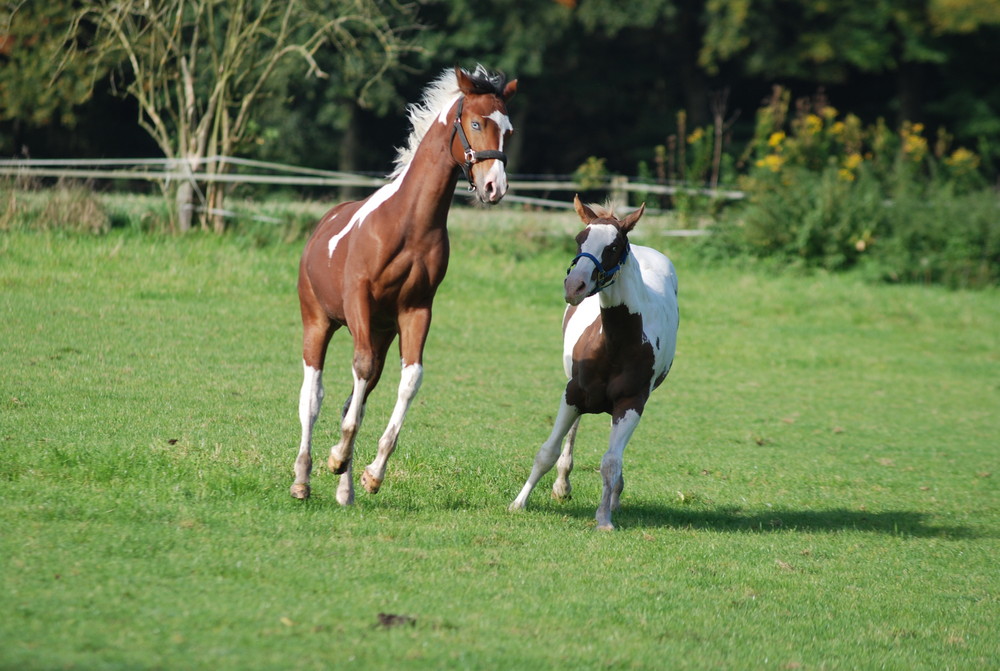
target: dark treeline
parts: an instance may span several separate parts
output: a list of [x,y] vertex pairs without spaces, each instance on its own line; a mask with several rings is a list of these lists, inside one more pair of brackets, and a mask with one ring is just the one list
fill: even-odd
[[[385,173],[406,132],[404,108],[443,67],[481,63],[520,79],[519,92],[511,106],[516,132],[510,169],[519,174],[570,174],[590,156],[604,158],[610,171],[634,176],[677,131],[681,112],[684,132],[711,124],[717,115],[724,119],[732,153],[738,154],[753,135],[756,110],[772,95],[773,85],[783,85],[796,97],[823,95],[830,105],[870,123],[882,118],[893,128],[905,121],[924,123],[930,136],[942,127],[958,142],[978,149],[986,173],[995,180],[1000,153],[1000,4],[993,0],[731,0],[647,0],[639,3],[616,0],[425,0],[391,15],[408,26],[399,35],[409,48],[361,104],[341,84],[336,71],[327,80],[310,77],[292,63],[261,104],[256,139],[242,148],[242,155],[304,166]],[[24,56],[38,48],[40,37],[20,34],[44,24],[14,21],[8,35],[0,35],[0,151],[6,157],[140,157],[160,155],[157,146],[139,126],[134,101],[114,94],[111,73],[117,72],[119,91],[128,69],[105,63],[106,76],[95,78],[91,93],[69,91],[62,104],[21,105],[30,92],[64,86]],[[71,0],[54,0],[34,10],[51,26],[81,3]],[[320,49],[317,61],[335,63]],[[35,87],[31,88],[32,67],[37,68]]]

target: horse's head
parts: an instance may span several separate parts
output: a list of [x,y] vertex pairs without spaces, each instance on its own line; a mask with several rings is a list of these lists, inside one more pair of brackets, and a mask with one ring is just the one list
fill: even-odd
[[451,149],[456,160],[462,168],[471,190],[475,190],[480,200],[485,203],[494,204],[502,199],[508,188],[505,168],[507,160],[504,150],[505,142],[513,131],[507,112],[506,103],[516,92],[517,80],[507,82],[503,74],[490,74],[480,65],[473,74],[457,67],[455,72],[462,96],[457,103]]
[[610,209],[600,208],[594,209],[582,203],[577,195],[574,200],[574,207],[586,227],[576,236],[577,253],[570,265],[564,284],[566,303],[576,305],[613,283],[629,256],[628,234],[634,227],[644,212],[644,204],[619,221]]

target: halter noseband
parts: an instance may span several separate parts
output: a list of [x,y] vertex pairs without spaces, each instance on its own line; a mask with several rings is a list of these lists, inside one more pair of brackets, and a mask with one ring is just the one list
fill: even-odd
[[464,162],[460,166],[466,179],[469,183],[468,191],[474,191],[476,187],[471,170],[474,164],[484,160],[494,159],[499,160],[506,166],[508,157],[501,150],[490,150],[476,151],[472,149],[461,123],[464,104],[464,95],[459,100],[451,139],[452,143],[457,133],[464,150]]
[[619,260],[615,266],[607,270],[604,269],[599,259],[590,253],[582,252],[575,256],[567,270],[567,276],[571,272],[581,258],[586,258],[591,260],[595,265],[597,274],[595,287],[588,295],[588,297],[592,296],[614,283],[621,268],[627,260],[630,252],[629,244],[626,239],[624,250]]

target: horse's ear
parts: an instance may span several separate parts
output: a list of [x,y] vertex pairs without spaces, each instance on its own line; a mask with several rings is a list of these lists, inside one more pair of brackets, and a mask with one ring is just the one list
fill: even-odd
[[598,218],[594,211],[588,206],[582,203],[577,193],[574,199],[574,207],[581,220],[585,225],[589,225],[594,219]]
[[643,203],[638,209],[628,214],[621,222],[621,230],[627,234],[633,229],[635,225],[644,213],[645,203]]
[[474,85],[469,75],[465,70],[458,66],[455,66],[455,74],[459,89],[464,94],[468,95],[474,92]]
[[504,101],[509,101],[513,97],[517,90],[517,78],[507,83],[502,92],[502,97]]

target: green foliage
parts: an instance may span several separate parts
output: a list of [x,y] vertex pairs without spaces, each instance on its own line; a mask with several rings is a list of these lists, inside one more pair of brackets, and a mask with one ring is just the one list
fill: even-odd
[[882,120],[865,128],[855,115],[842,116],[822,98],[798,101],[792,114],[788,92],[777,89],[769,104],[758,111],[755,135],[746,152],[750,170],[740,181],[749,198],[734,214],[740,222],[718,228],[723,239],[706,242],[712,250],[743,248],[756,256],[784,259],[803,266],[842,270],[863,263],[873,275],[895,281],[941,282],[951,286],[982,286],[1000,281],[1000,226],[996,225],[997,194],[985,188],[979,155],[964,147],[953,147],[952,138],[942,130],[933,144],[925,136],[922,124],[904,123],[893,133]]
[[599,189],[603,188],[607,185],[609,177],[609,172],[606,166],[606,159],[590,156],[587,160],[576,169],[573,174],[573,179],[580,189],[585,190]]
[[[314,497],[302,503],[287,495],[298,437],[297,400],[301,371],[295,280],[300,244],[249,245],[236,235],[140,236],[123,227],[98,236],[14,228],[0,236],[0,584],[0,668],[115,668],[312,669],[340,667],[417,669],[500,668],[989,668],[995,660],[1000,539],[995,439],[999,432],[996,293],[869,285],[849,276],[795,277],[700,266],[657,235],[659,218],[646,214],[635,233],[670,251],[678,265],[684,318],[675,369],[649,405],[625,455],[626,486],[612,535],[592,529],[608,418],[586,417],[579,433],[572,501],[552,501],[544,479],[523,515],[506,512],[551,424],[562,386],[559,337],[566,238],[578,229],[574,215],[455,209],[452,264],[436,300],[424,380],[381,492],[342,510],[333,500],[334,479],[319,464],[335,437],[337,409],[350,386],[348,333],[336,334],[324,379],[327,405],[316,427]],[[369,400],[357,457],[367,463],[395,401],[395,377],[389,370]],[[413,618],[405,627],[380,624],[379,612]]]
[[[94,52],[78,58],[67,58],[67,36],[73,26],[73,14],[58,2],[26,2],[14,0],[0,0],[0,120],[17,120],[24,124],[40,126],[56,123],[72,126],[76,119],[76,107],[91,98],[93,91],[92,71],[98,70],[107,75],[113,64],[106,53]],[[88,38],[84,33],[76,38],[82,42]]]

